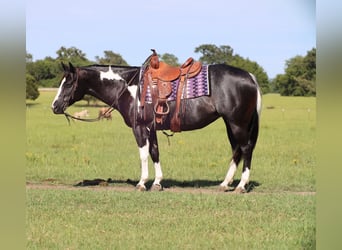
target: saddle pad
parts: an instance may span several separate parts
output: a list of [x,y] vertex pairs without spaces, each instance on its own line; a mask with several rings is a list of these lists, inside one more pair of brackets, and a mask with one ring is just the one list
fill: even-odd
[[[181,99],[185,99],[196,98],[202,96],[210,95],[210,90],[208,72],[208,65],[203,65],[201,70],[199,74],[196,76],[187,80],[187,83],[184,85],[186,89],[184,91]],[[170,101],[174,101],[176,100],[177,90],[179,82],[179,78],[175,81],[171,82],[172,88],[172,92],[170,96],[169,96],[167,100]],[[152,99],[151,95],[150,86],[148,86],[146,95],[145,100],[146,103],[152,103]],[[140,93],[142,93],[143,83],[143,77],[142,77],[140,83]],[[144,76],[143,75],[143,71],[144,69],[142,67],[140,76]]]

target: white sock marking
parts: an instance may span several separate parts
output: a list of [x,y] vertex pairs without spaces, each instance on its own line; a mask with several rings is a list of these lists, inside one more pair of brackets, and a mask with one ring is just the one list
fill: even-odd
[[230,165],[226,176],[224,181],[219,185],[223,186],[228,186],[232,181],[234,176],[237,169],[237,166],[234,160],[233,159],[230,163]]
[[157,185],[155,184],[160,185],[160,181],[162,180],[163,176],[161,168],[160,162],[156,162],[154,165],[155,169],[155,179],[153,184],[155,185]]
[[237,187],[238,188],[242,188],[244,189],[246,184],[249,182],[250,171],[247,167],[244,172],[242,174],[240,182]]
[[146,140],[146,145],[140,148],[139,149],[140,156],[141,162],[141,178],[138,184],[139,185],[144,186],[145,183],[148,179],[148,165],[149,147],[149,142],[150,141]]

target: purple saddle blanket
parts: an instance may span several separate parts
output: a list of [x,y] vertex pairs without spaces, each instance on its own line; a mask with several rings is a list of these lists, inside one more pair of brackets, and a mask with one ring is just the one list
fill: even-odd
[[[181,99],[187,99],[194,98],[202,96],[210,95],[210,90],[208,74],[208,65],[203,65],[201,70],[199,74],[196,76],[187,80],[187,83],[184,85],[185,89],[182,95]],[[168,101],[172,101],[176,100],[177,90],[179,82],[179,79],[176,80],[172,82],[171,83],[172,87],[172,91],[171,95],[167,99]],[[146,103],[152,103],[152,98],[150,88],[148,85],[145,100]],[[143,85],[143,77],[141,77],[140,86],[140,93],[142,93]],[[144,69],[142,68],[139,76],[143,76],[143,71]]]

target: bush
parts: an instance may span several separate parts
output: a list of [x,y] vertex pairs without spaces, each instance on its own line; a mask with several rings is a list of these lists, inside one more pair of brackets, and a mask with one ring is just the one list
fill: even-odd
[[34,100],[38,98],[40,93],[39,92],[37,83],[35,79],[32,75],[28,74],[26,74],[26,99]]

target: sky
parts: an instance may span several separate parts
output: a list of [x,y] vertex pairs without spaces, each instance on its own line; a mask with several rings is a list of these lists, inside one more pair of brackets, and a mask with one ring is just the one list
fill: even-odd
[[104,50],[110,50],[119,54],[132,66],[140,66],[151,53],[150,49],[154,48],[160,54],[169,53],[175,55],[181,64],[190,56],[197,60],[202,54],[194,52],[195,48],[203,44],[228,45],[233,48],[233,53],[257,62],[265,71],[270,78],[283,73],[286,60],[298,55],[305,56],[307,52],[316,46],[316,9],[314,0],[208,0],[174,0],[170,1],[152,0],[119,0],[75,1],[65,0],[52,1],[40,0],[26,0],[26,51],[33,55],[33,60],[43,59],[47,56],[56,57],[56,52],[61,46],[68,47],[73,46],[83,51],[89,60],[95,61],[95,56],[104,57]]

